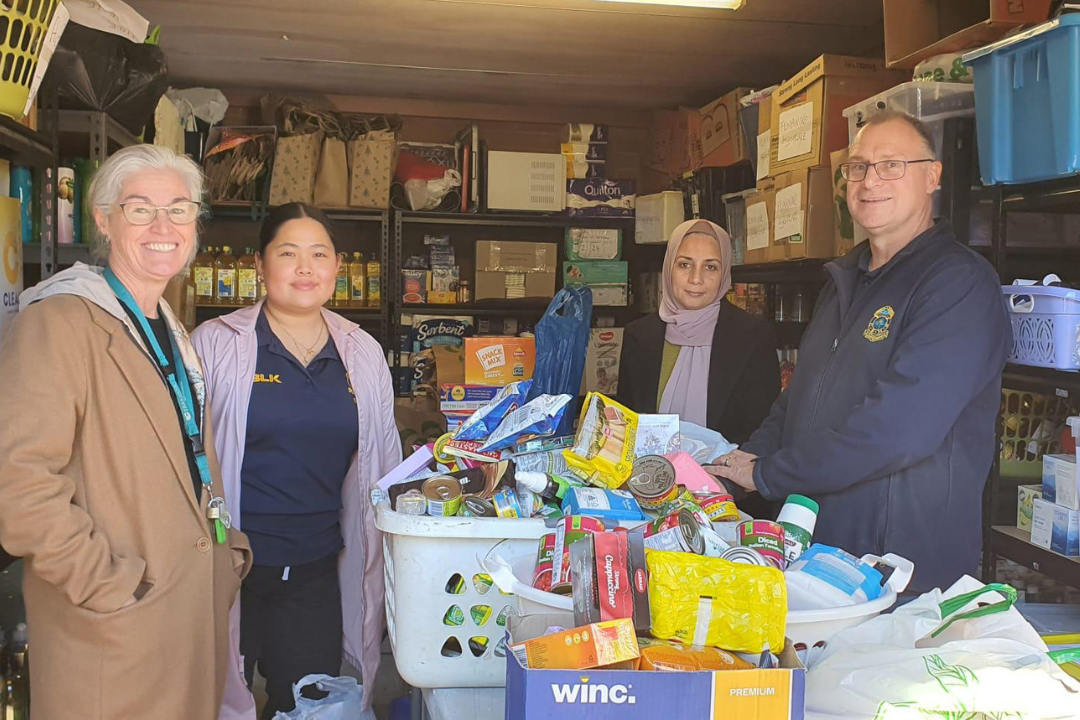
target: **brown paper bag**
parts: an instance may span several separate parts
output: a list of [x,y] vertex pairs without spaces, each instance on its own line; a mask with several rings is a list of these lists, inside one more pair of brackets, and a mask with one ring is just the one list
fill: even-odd
[[313,203],[316,176],[323,136],[319,132],[310,134],[278,138],[275,151],[273,172],[270,191],[269,204],[275,206],[293,202]]
[[314,203],[316,207],[335,208],[348,208],[349,194],[349,169],[345,142],[339,139],[327,137],[323,142],[314,188]]
[[393,132],[372,132],[359,139],[350,141],[348,145],[348,154],[350,170],[349,195],[349,206],[361,208],[390,209],[390,188],[393,178],[395,161],[396,141]]

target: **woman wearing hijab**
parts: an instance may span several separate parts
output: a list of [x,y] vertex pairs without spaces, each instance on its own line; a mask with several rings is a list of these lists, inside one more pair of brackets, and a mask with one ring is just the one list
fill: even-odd
[[663,268],[663,297],[659,313],[636,320],[626,328],[620,366],[619,399],[635,412],[678,414],[681,419],[719,432],[732,443],[743,444],[764,420],[781,389],[776,336],[771,326],[724,300],[731,287],[731,246],[728,234],[716,224],[705,220],[690,220],[676,227],[668,242]]

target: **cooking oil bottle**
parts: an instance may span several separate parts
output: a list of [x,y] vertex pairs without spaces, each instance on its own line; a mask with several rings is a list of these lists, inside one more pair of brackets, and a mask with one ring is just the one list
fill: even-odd
[[352,260],[349,264],[349,273],[350,305],[353,307],[364,307],[366,295],[366,265],[362,252],[354,252]]
[[341,308],[348,307],[350,296],[349,284],[350,272],[350,266],[347,254],[343,252],[338,254],[339,265],[335,279],[335,288],[332,300],[332,306]]
[[256,303],[258,298],[258,281],[253,248],[247,247],[237,262],[237,291],[239,305],[252,305]]
[[372,308],[378,308],[381,303],[381,268],[380,263],[373,259],[367,263],[366,268],[367,291],[366,302],[366,306]]
[[191,269],[192,279],[195,286],[195,294],[196,304],[201,305],[214,304],[214,264],[215,258],[212,247],[205,247],[195,258]]
[[230,246],[223,246],[222,251],[217,257],[215,263],[215,281],[217,304],[224,305],[234,305],[237,301],[237,263]]

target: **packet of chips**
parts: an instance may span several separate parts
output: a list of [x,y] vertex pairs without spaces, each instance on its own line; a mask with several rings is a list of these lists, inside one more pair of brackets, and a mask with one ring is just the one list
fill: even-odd
[[508,384],[489,402],[475,412],[460,425],[453,438],[457,440],[469,440],[484,441],[498,427],[508,414],[526,403],[527,396],[533,382],[531,379]]
[[567,464],[576,474],[593,484],[606,489],[620,488],[630,476],[635,456],[635,442],[639,415],[600,393],[590,392],[587,396],[581,412],[577,434],[573,446],[563,451]]
[[507,414],[501,423],[490,435],[486,443],[479,449],[483,452],[494,451],[509,447],[525,439],[554,435],[572,397],[566,393],[561,395],[541,395]]
[[652,635],[658,638],[675,640],[684,644],[717,647],[733,652],[760,653],[765,647],[784,648],[787,610],[787,592],[783,573],[776,568],[747,565],[688,553],[650,550],[646,550],[646,563],[649,571]]
[[639,638],[640,655],[636,669],[647,671],[692,672],[754,669],[754,665],[732,653],[714,647],[685,645],[670,641],[647,638]]

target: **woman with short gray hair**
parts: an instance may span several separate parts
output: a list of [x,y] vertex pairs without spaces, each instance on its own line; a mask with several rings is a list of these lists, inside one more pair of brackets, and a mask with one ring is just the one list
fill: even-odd
[[24,594],[34,658],[30,681],[35,718],[137,718],[210,720],[217,717],[229,655],[227,636],[229,610],[252,559],[244,536],[231,528],[207,416],[202,368],[187,335],[162,296],[168,281],[186,268],[195,253],[203,174],[190,159],[149,144],[120,150],[100,167],[88,191],[103,268],[77,265],[22,293],[19,314],[0,349],[0,532],[5,549],[25,559]]

